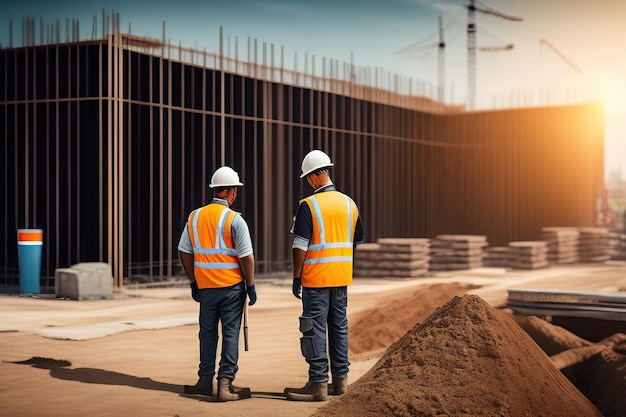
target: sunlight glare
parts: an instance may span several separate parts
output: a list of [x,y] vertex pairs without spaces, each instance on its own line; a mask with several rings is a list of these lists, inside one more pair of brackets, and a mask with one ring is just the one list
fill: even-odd
[[601,97],[605,105],[605,110],[608,117],[616,114],[623,114],[626,110],[626,81],[622,80],[603,80],[600,84]]

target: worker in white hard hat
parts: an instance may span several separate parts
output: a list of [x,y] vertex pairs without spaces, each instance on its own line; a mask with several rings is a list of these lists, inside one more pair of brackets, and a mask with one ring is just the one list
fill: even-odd
[[221,321],[222,346],[218,372],[217,396],[220,401],[231,401],[250,397],[250,388],[235,388],[232,383],[238,370],[239,338],[243,311],[247,293],[251,307],[256,301],[253,249],[248,225],[241,215],[230,208],[237,196],[238,188],[243,186],[237,173],[231,167],[223,166],[214,172],[209,186],[214,190],[211,203],[193,211],[189,216],[178,245],[179,255],[184,269],[190,280],[192,298],[199,303],[199,342],[200,360],[198,373],[199,379],[195,385],[185,385],[184,393],[213,396],[213,380],[215,372],[218,337],[218,326]]
[[[328,399],[328,395],[341,395],[347,391],[347,378],[350,364],[348,358],[347,289],[352,282],[353,254],[356,244],[363,242],[363,229],[357,206],[351,198],[336,190],[328,171],[333,165],[328,155],[320,150],[313,150],[303,158],[301,178],[305,178],[314,191],[312,195],[300,201],[295,214],[291,231],[294,235],[292,247],[294,276],[292,290],[294,296],[302,300],[303,312],[299,319],[301,338],[301,351],[309,366],[309,379],[302,388],[286,388],[285,393],[290,400],[309,401],[323,401]],[[329,357],[332,383],[328,385],[329,375]]]

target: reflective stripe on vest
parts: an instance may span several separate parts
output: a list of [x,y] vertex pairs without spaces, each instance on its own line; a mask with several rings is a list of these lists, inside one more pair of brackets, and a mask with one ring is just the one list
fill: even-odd
[[199,288],[215,288],[232,286],[243,280],[239,265],[239,261],[230,232],[232,223],[236,213],[227,207],[220,204],[210,204],[191,213],[188,223],[188,227],[194,253],[194,273]]
[[353,246],[353,238],[358,212],[355,204],[348,196],[336,191],[327,191],[305,199],[311,210],[313,227],[313,234],[305,258],[302,274],[302,284],[306,287],[332,287],[350,285],[352,278]]

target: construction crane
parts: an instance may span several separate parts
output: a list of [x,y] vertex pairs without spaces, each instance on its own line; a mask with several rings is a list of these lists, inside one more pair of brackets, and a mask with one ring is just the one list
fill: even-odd
[[479,49],[480,51],[491,52],[507,50],[511,50],[514,49],[514,44],[510,43],[502,46],[496,46],[480,47]]
[[506,51],[511,50],[515,47],[513,43],[507,43],[498,38],[492,34],[483,29],[480,29],[488,35],[500,42],[500,45],[494,46],[485,46],[477,48],[481,51],[486,52],[491,52]]
[[470,0],[470,4],[467,6],[468,10],[468,25],[467,29],[468,41],[468,92],[467,103],[468,109],[473,110],[475,107],[476,85],[476,33],[475,12],[477,11],[482,13],[499,17],[507,20],[516,21],[522,21],[522,18],[505,14],[489,7],[482,7],[480,8],[476,6],[476,0]]
[[548,47],[572,69],[582,75],[583,71],[577,66],[560,51],[553,45],[545,39],[541,37],[540,41],[540,45],[543,51],[543,46],[545,45]]
[[444,89],[445,83],[445,43],[443,33],[442,17],[439,14],[439,32],[438,55],[438,101],[443,103],[445,99]]
[[444,40],[444,29],[441,14],[439,17],[438,42],[436,43],[432,42],[425,44],[424,43],[427,39],[433,37],[434,33],[421,40],[413,43],[393,53],[395,55],[427,49],[431,48],[435,46],[438,48],[438,101],[443,102],[445,98],[444,90],[445,92],[445,50],[446,44]]

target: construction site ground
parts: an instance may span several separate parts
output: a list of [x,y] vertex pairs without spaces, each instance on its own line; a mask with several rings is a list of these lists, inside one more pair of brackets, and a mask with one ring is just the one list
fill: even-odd
[[[188,286],[152,289],[125,287],[116,291],[113,299],[80,301],[55,298],[53,294],[30,295],[0,294],[0,400],[3,416],[113,416],[243,416],[310,416],[325,403],[289,402],[281,394],[286,386],[302,386],[307,379],[307,366],[300,352],[298,317],[301,312],[301,302],[292,296],[290,277],[259,277],[257,281],[258,302],[249,309],[249,351],[244,351],[242,336],[238,372],[235,385],[251,388],[252,398],[223,404],[213,397],[183,395],[183,385],[196,383],[198,361],[197,319],[198,305],[191,298]],[[459,283],[470,286],[465,293],[478,295],[495,309],[505,306],[508,288],[524,288],[605,292],[626,292],[626,262],[607,262],[595,264],[575,264],[528,271],[485,268],[460,271],[439,272],[415,279],[355,279],[349,290],[349,318],[383,303],[389,304],[419,289],[433,288],[425,293],[446,301],[458,293],[458,287],[442,285]],[[385,348],[351,355],[350,384],[362,376],[379,360]],[[414,308],[435,310],[427,303],[415,302]],[[366,333],[368,326],[359,320]]]

